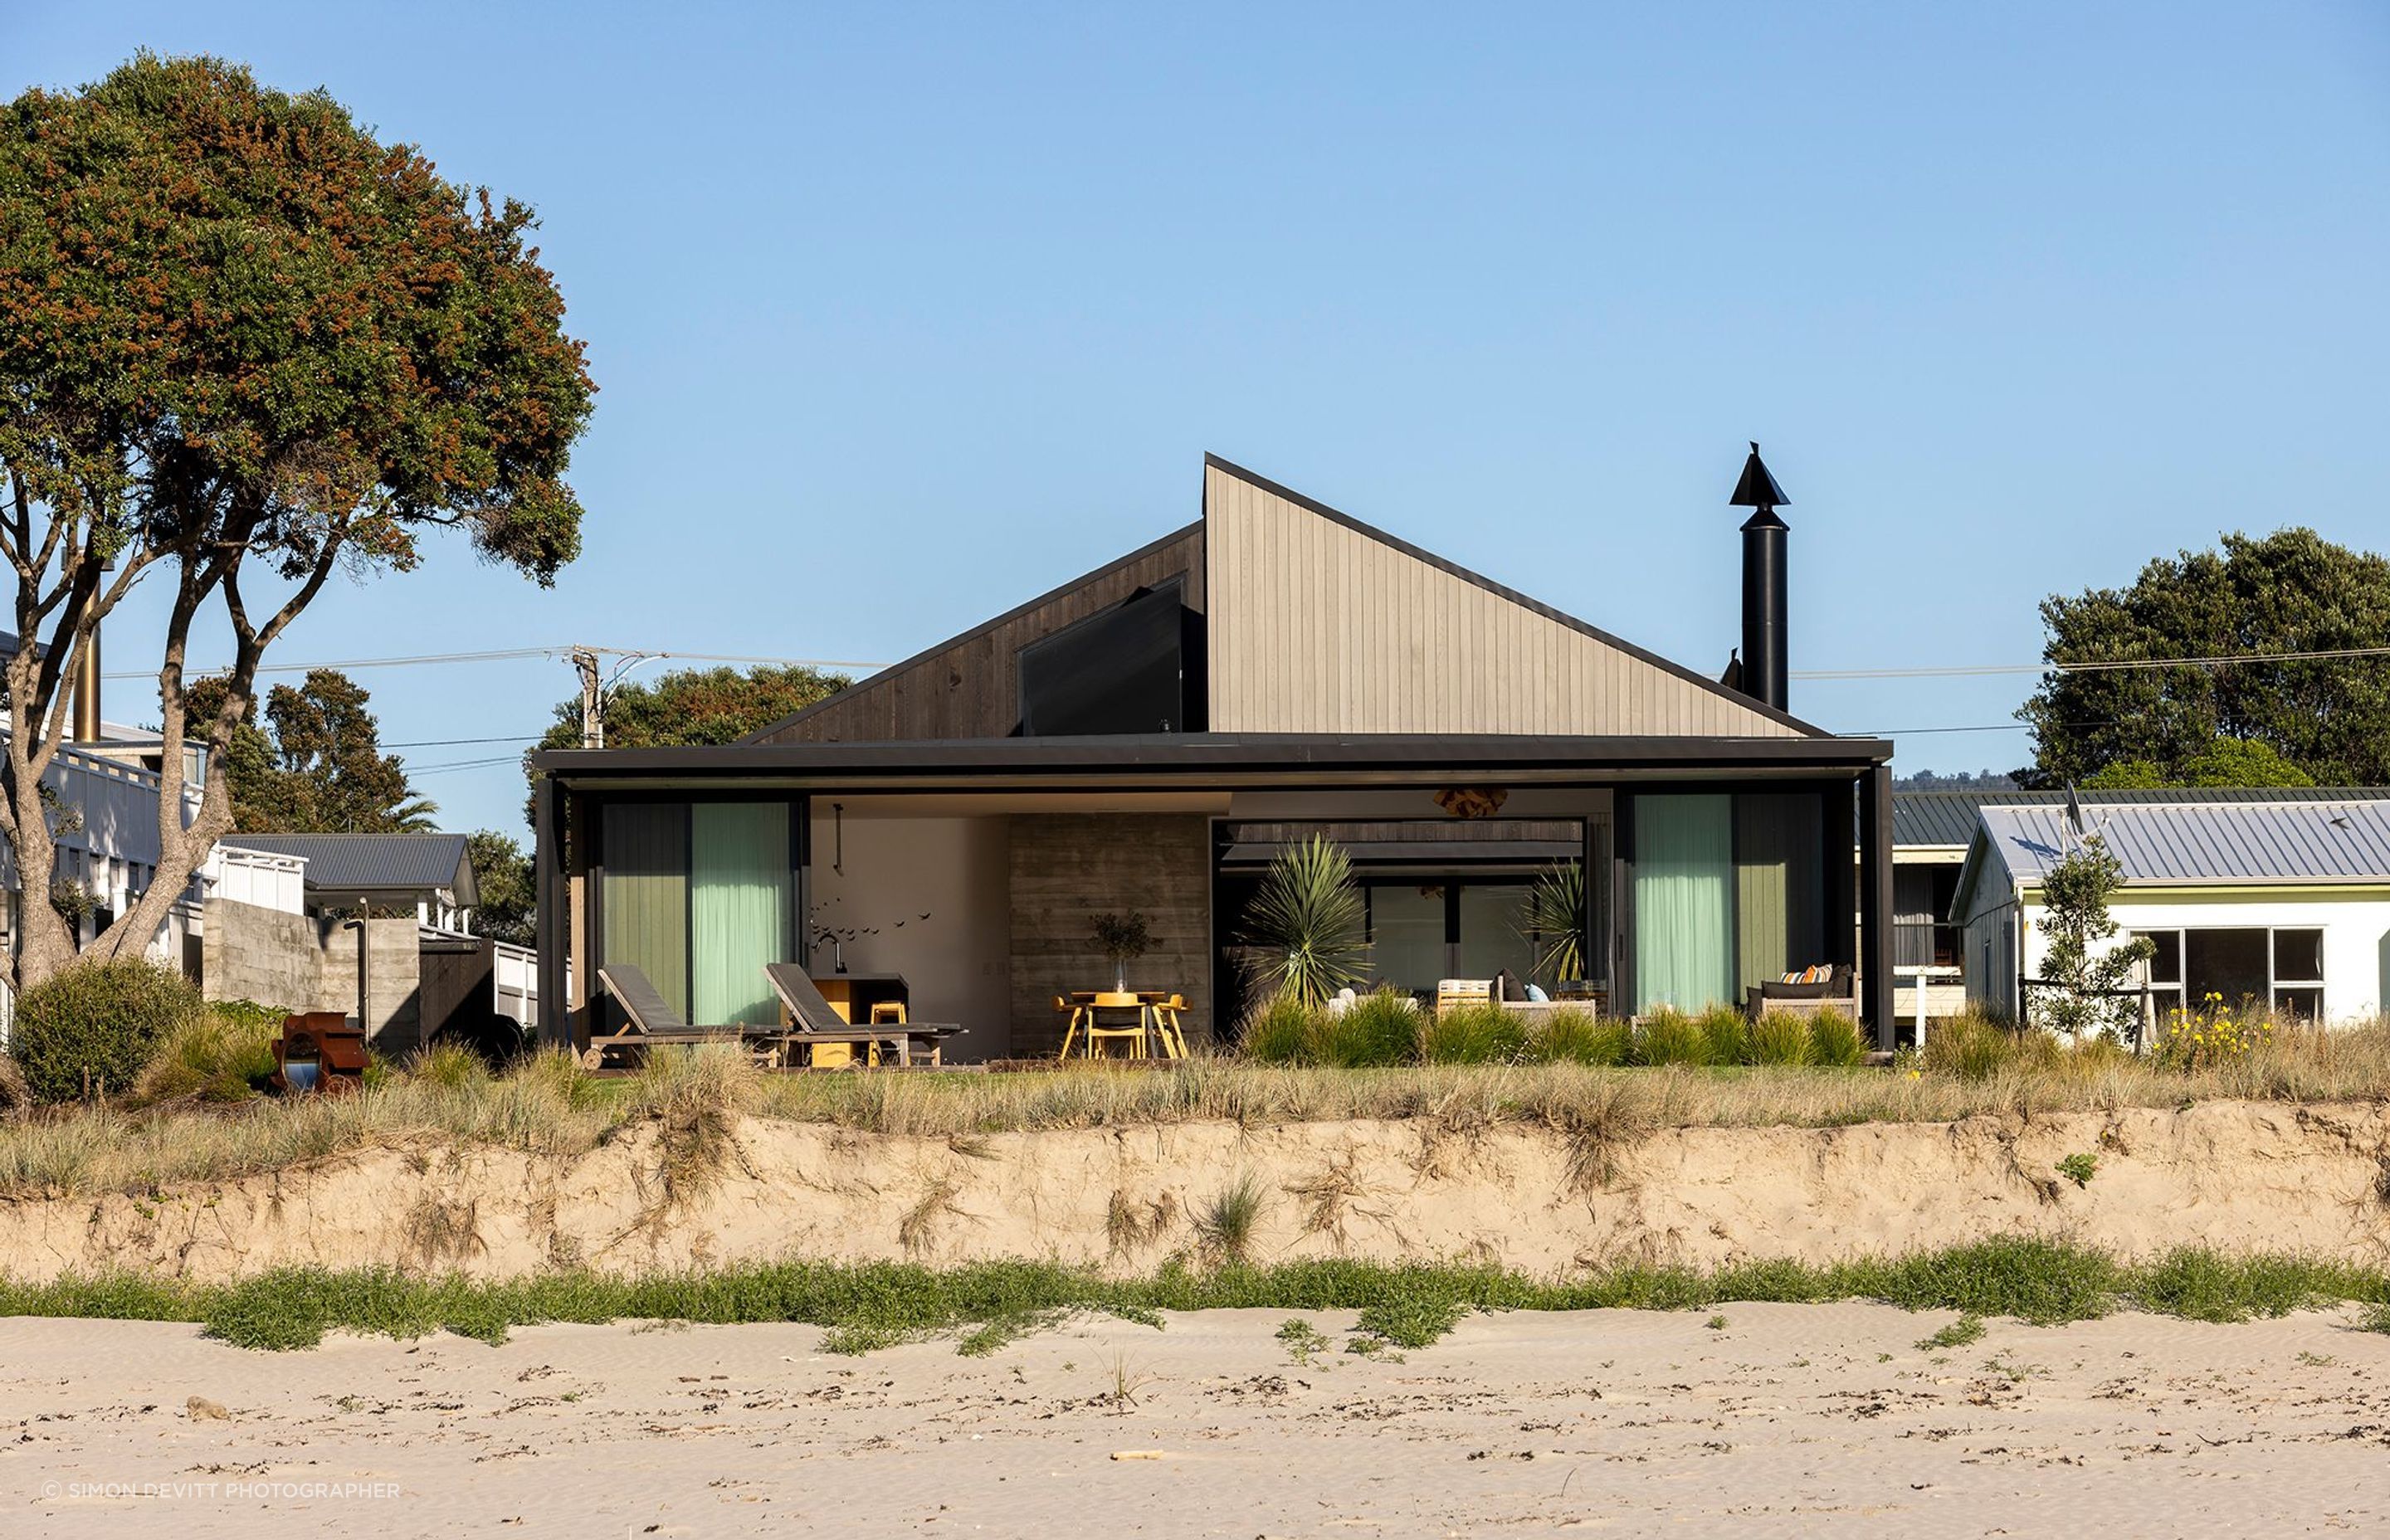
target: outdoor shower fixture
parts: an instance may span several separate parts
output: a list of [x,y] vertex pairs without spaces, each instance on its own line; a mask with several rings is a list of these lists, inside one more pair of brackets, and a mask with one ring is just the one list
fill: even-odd
[[1780,712],[1787,709],[1787,538],[1790,529],[1773,511],[1790,502],[1762,461],[1754,440],[1728,506],[1752,507],[1754,511],[1742,526],[1743,554],[1740,685],[1744,693]]

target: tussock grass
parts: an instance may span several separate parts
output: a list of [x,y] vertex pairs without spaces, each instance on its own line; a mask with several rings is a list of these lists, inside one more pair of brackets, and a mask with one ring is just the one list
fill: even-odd
[[[393,1072],[353,1097],[253,1098],[220,1107],[186,1099],[138,1111],[109,1104],[37,1110],[0,1123],[0,1200],[152,1190],[192,1181],[234,1179],[361,1149],[468,1143],[570,1158],[633,1129],[654,1126],[665,1150],[668,1187],[693,1192],[738,1160],[737,1118],[742,1114],[948,1141],[1019,1130],[1104,1128],[1218,1119],[1251,1127],[1323,1121],[1431,1119],[1452,1128],[1528,1124],[1587,1132],[1597,1161],[1652,1129],[1687,1126],[1820,1126],[2190,1105],[2219,1098],[2301,1102],[2372,1099],[2390,1095],[2390,1023],[2331,1032],[2282,1028],[2242,1056],[2190,1071],[1962,1020],[1932,1032],[1922,1059],[1887,1070],[1658,1063],[1608,1068],[1611,1047],[1627,1051],[1622,1023],[1553,1013],[1554,1042],[1583,1044],[1550,1061],[1346,1069],[1206,1057],[1150,1070],[1080,1066],[1021,1074],[919,1071],[833,1074],[765,1075],[725,1047],[664,1052],[637,1078],[594,1080],[556,1050],[529,1056],[502,1074]],[[1652,1059],[1656,1038],[1703,1059],[1708,1044],[1697,1020],[1662,1014],[1638,1035],[1634,1056]],[[1822,1059],[1820,1026],[1810,1023],[1810,1055]]]
[[2055,1241],[1998,1239],[1933,1253],[1822,1265],[1767,1261],[1710,1270],[1626,1264],[1563,1280],[1539,1280],[1493,1268],[1317,1259],[1262,1267],[1235,1263],[1206,1270],[1173,1264],[1146,1278],[1122,1280],[1053,1264],[1009,1260],[944,1270],[906,1264],[834,1264],[793,1262],[632,1279],[570,1270],[511,1282],[412,1277],[393,1271],[282,1270],[226,1287],[115,1276],[0,1287],[0,1315],[198,1322],[223,1341],[261,1350],[315,1346],[329,1329],[410,1338],[444,1330],[495,1342],[515,1326],[645,1320],[706,1324],[803,1322],[829,1328],[831,1351],[855,1352],[931,1336],[955,1336],[960,1352],[978,1354],[1070,1314],[1094,1312],[1159,1326],[1159,1312],[1221,1308],[1357,1312],[1360,1331],[1403,1348],[1428,1348],[1472,1311],[1628,1309],[1706,1311],[1729,1303],[1870,1300],[1912,1310],[1960,1311],[1962,1322],[1919,1345],[1963,1345],[1969,1318],[2009,1317],[2049,1326],[2132,1309],[2223,1322],[2356,1302],[2369,1307],[2358,1327],[2390,1316],[2390,1276],[2294,1256],[2235,1257],[2192,1249],[2141,1266]]

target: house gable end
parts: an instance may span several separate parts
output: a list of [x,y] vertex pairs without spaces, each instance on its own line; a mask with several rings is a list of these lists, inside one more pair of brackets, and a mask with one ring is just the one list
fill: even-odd
[[1206,456],[1203,496],[1212,730],[1225,732],[1581,734],[1603,736],[1829,737],[1821,730],[1215,456]]

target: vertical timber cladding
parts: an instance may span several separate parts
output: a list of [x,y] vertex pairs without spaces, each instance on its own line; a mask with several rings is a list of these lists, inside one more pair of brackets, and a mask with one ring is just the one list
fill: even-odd
[[1215,461],[1204,470],[1205,552],[1213,732],[1471,733],[1618,736],[1801,737],[1805,729],[1733,692]]
[[1184,580],[1183,603],[1200,613],[1204,608],[1203,532],[1199,524],[1187,527],[890,669],[870,676],[756,735],[753,741],[769,743],[960,739],[1009,737],[1020,720],[1015,656],[1021,648],[1176,577]]
[[1112,988],[1116,971],[1093,940],[1094,918],[1103,913],[1142,912],[1153,938],[1152,949],[1125,969],[1129,988],[1176,991],[1190,1003],[1184,1023],[1190,1044],[1212,1034],[1210,820],[1201,814],[1041,814],[1012,815],[1009,832],[1012,1055],[1017,1058],[1051,1057],[1060,1045],[1063,1028],[1051,1005],[1057,994]]

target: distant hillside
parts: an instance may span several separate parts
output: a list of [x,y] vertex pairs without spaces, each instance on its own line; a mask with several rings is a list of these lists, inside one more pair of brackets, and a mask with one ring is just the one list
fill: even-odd
[[1896,777],[1894,784],[1896,790],[1919,791],[1934,790],[1968,791],[2019,789],[2018,783],[2011,774],[1985,769],[1978,772],[1940,773],[1928,770]]

